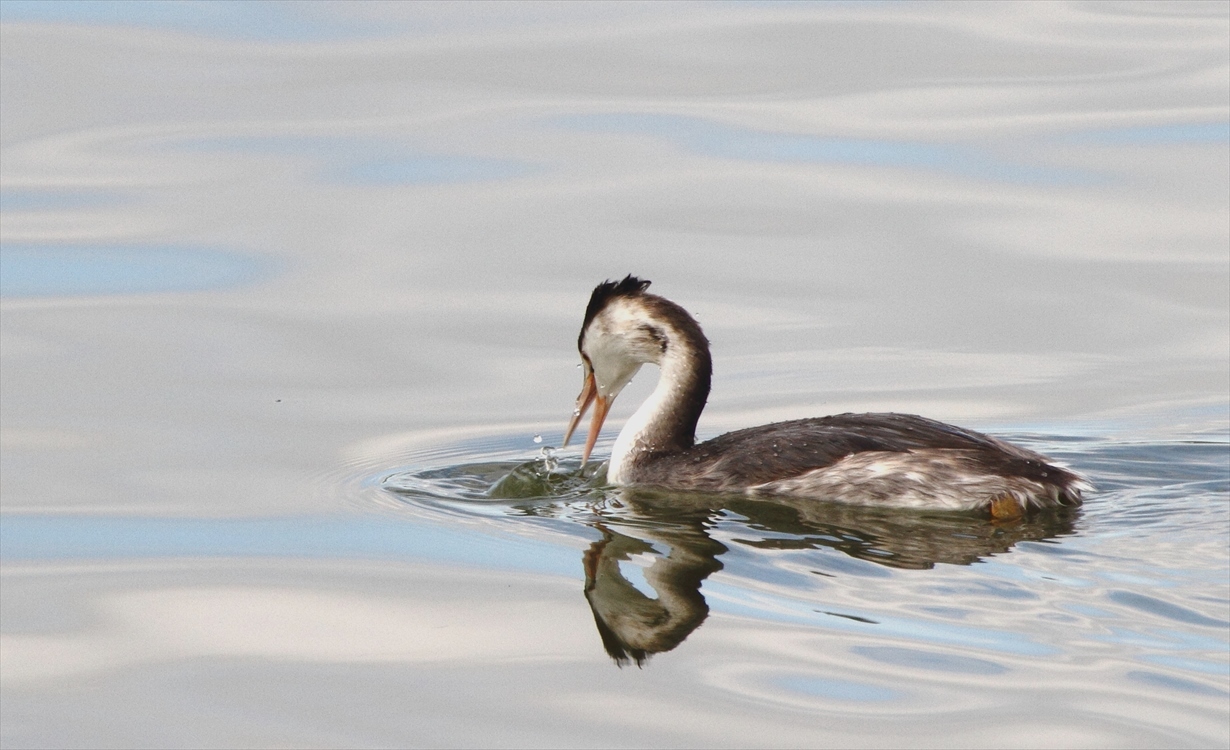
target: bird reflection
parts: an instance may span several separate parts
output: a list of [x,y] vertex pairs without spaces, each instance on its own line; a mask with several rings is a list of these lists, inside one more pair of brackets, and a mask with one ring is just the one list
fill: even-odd
[[[833,549],[862,560],[894,568],[920,570],[931,569],[938,563],[967,565],[1010,550],[1017,542],[1046,540],[1072,533],[1079,509],[1056,509],[1036,512],[1023,518],[1004,520],[950,513],[922,513],[784,498],[753,498],[624,488],[601,504],[589,524],[603,535],[584,553],[585,593],[606,651],[620,667],[633,662],[641,667],[651,655],[673,649],[704,622],[710,610],[700,590],[703,580],[724,567],[718,559],[729,547],[711,537],[710,531],[721,521],[728,536],[733,528],[732,541],[751,548],[770,550]],[[620,564],[643,554],[655,558],[642,574],[656,597],[643,592],[621,572]]]
[[[672,650],[704,621],[709,610],[700,588],[702,580],[723,567],[716,557],[727,551],[727,547],[711,538],[704,527],[710,515],[706,512],[681,513],[654,507],[662,513],[642,512],[633,517],[592,524],[604,535],[584,555],[586,577],[585,594],[593,612],[598,630],[608,654],[621,666],[632,660],[640,667],[651,654]],[[640,554],[656,554],[660,548],[666,548],[644,572],[644,578],[658,598],[648,597],[623,575],[618,564]],[[617,524],[629,533],[613,530]]]

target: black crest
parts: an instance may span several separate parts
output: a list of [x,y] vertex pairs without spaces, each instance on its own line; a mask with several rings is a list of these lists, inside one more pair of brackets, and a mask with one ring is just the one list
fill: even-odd
[[629,274],[617,282],[609,280],[599,285],[594,289],[587,307],[582,327],[582,332],[586,329],[598,312],[614,298],[621,296],[633,296],[639,294],[649,287],[651,283],[649,280],[642,280]]

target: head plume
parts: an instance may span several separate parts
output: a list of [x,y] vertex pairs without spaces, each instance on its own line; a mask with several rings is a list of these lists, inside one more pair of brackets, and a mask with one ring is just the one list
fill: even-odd
[[578,339],[578,349],[581,344],[585,330],[594,318],[612,299],[622,296],[637,296],[650,286],[651,282],[647,280],[642,280],[630,274],[617,282],[608,280],[600,284],[594,289],[587,307],[581,333]]

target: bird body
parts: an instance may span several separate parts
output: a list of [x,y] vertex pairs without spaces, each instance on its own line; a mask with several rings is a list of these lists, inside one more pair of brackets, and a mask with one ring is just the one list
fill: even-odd
[[989,510],[993,516],[1017,516],[1036,506],[1078,505],[1088,484],[1079,476],[1040,455],[986,435],[914,415],[896,414],[846,414],[776,423],[734,431],[697,445],[695,430],[709,393],[712,371],[709,344],[696,321],[675,303],[644,291],[650,283],[630,276],[620,281],[601,284],[593,291],[578,343],[586,378],[564,444],[592,403],[594,414],[583,455],[587,461],[612,401],[646,362],[660,366],[659,384],[622,429],[614,445],[607,472],[608,482],[618,485],[646,484],[684,490],[796,496],[854,504],[945,510]]

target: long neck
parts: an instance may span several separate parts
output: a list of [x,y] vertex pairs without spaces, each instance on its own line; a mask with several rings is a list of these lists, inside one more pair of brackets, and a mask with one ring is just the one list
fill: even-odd
[[696,324],[689,319],[689,325],[679,325],[671,330],[659,365],[661,370],[658,382],[652,394],[637,410],[621,431],[614,445],[608,471],[608,481],[615,484],[635,482],[636,467],[662,456],[686,450],[694,445],[697,424],[710,392],[712,365],[707,341]]

